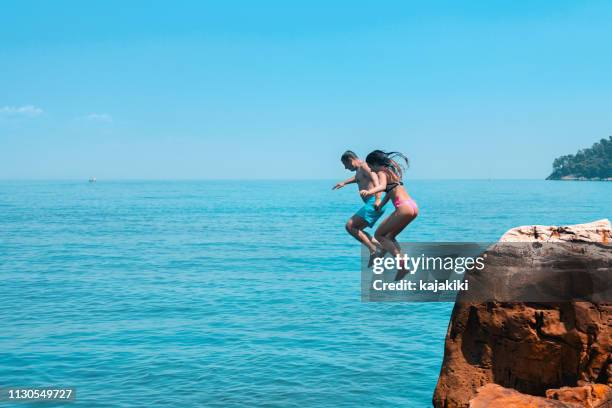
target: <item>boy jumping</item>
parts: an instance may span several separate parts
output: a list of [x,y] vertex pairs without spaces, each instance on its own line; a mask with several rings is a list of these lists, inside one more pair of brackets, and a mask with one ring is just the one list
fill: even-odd
[[[348,233],[354,237],[369,249],[370,255],[368,266],[372,264],[378,249],[377,242],[363,229],[373,226],[383,213],[382,209],[377,210],[374,206],[379,206],[381,201],[381,194],[380,192],[375,195],[364,198],[364,204],[347,222],[345,227]],[[367,163],[359,158],[354,152],[347,150],[341,157],[341,161],[346,169],[352,171],[356,172],[355,176],[337,184],[333,187],[333,191],[339,189],[348,184],[357,183],[358,187],[358,191],[372,189],[378,185],[378,177],[375,173],[371,171]]]

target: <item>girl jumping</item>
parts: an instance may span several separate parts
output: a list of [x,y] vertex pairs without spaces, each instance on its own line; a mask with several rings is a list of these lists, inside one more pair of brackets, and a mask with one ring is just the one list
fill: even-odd
[[[360,195],[364,198],[383,191],[386,193],[378,208],[382,208],[391,199],[395,209],[393,213],[381,222],[375,233],[375,237],[385,250],[395,257],[398,255],[402,256],[401,248],[396,239],[397,235],[411,222],[418,216],[418,208],[416,202],[410,197],[403,185],[403,169],[398,160],[405,162],[405,166],[408,167],[408,158],[401,153],[397,152],[384,152],[380,150],[376,150],[367,155],[366,162],[372,171],[377,173],[379,181],[378,185],[368,190],[361,190]],[[401,263],[394,280],[401,280],[408,272],[408,266]]]

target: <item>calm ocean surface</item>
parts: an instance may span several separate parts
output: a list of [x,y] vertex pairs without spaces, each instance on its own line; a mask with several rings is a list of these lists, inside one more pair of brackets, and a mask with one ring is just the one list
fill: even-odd
[[[334,181],[300,181],[100,182],[93,184],[78,182],[0,182],[0,321],[0,386],[71,386],[77,389],[76,407],[121,407],[144,406],[192,407],[273,406],[283,407],[328,406],[339,407],[376,406],[429,407],[441,363],[444,339],[452,304],[364,303],[360,301],[360,248],[344,229],[344,223],[361,204],[354,185],[331,192]],[[400,237],[400,241],[494,241],[509,228],[525,224],[573,224],[611,217],[612,183],[535,181],[412,181],[407,185],[420,207],[420,216]],[[21,403],[20,407],[42,405]]]

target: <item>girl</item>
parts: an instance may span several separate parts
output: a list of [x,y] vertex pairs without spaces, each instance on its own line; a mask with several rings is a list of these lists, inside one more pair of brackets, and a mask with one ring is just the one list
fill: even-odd
[[[401,248],[396,239],[397,235],[412,221],[418,216],[418,208],[415,202],[409,195],[403,185],[403,169],[397,160],[403,160],[408,167],[408,159],[400,152],[384,152],[380,150],[375,150],[366,156],[366,163],[370,166],[371,170],[377,173],[379,181],[378,185],[368,190],[361,190],[360,195],[364,198],[383,191],[387,193],[378,208],[382,208],[391,198],[396,210],[388,217],[381,222],[375,233],[375,238],[379,241],[383,248],[394,256],[401,255]],[[395,280],[401,280],[408,272],[407,266],[400,262]]]

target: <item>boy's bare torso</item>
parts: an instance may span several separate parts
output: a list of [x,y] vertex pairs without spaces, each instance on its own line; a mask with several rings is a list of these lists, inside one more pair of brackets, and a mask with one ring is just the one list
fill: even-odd
[[377,178],[376,174],[372,173],[368,165],[365,163],[356,170],[355,179],[359,191],[364,190],[368,190],[375,187],[374,178]]

